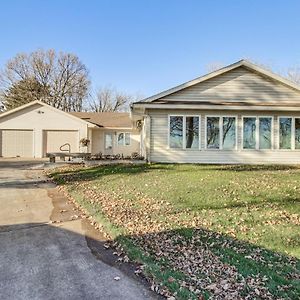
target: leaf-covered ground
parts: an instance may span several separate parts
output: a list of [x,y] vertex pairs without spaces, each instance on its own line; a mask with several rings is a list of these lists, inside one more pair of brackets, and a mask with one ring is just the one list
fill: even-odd
[[64,186],[78,203],[90,214],[104,224],[104,228],[127,252],[129,256],[141,263],[141,271],[154,280],[154,289],[170,298],[183,299],[300,299],[300,204],[300,168],[293,166],[219,166],[155,164],[153,165],[125,166],[119,165],[90,168],[71,168],[62,170],[52,175],[55,180]]

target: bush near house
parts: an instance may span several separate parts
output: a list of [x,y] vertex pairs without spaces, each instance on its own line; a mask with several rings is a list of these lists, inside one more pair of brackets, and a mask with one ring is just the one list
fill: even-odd
[[52,174],[53,178],[67,189],[74,199],[100,223],[102,227],[126,252],[129,257],[142,265],[137,273],[142,272],[153,281],[152,289],[171,298],[185,299],[300,299],[300,204],[300,166],[237,166],[153,164],[133,166],[123,165],[105,166],[93,168],[76,168],[60,170]]

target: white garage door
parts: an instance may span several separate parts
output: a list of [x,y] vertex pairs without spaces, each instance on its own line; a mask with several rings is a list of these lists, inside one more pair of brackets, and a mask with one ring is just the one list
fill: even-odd
[[[48,131],[44,131],[44,156],[46,153],[53,152],[59,152],[63,151],[59,148],[65,144],[69,144],[71,152],[79,152],[79,135],[78,131],[70,131],[50,130],[46,130]],[[67,150],[69,146],[65,146],[61,149]]]
[[33,150],[33,130],[0,130],[0,146],[1,156],[6,157],[17,157],[15,156],[24,157],[34,157]]

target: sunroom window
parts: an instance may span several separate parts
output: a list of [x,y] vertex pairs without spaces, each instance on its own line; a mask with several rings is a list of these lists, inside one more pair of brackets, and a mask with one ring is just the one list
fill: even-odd
[[222,131],[223,129],[222,136],[222,144],[223,144],[222,148],[225,150],[230,150],[235,148],[236,146],[236,118],[234,117],[223,117],[223,124]]
[[169,144],[170,148],[176,148],[195,149],[199,149],[199,116],[170,116],[169,123]]
[[246,149],[256,149],[256,118],[254,117],[244,117],[243,120],[243,148]]
[[219,149],[220,147],[220,128],[219,124],[220,122],[220,118],[218,117],[207,117],[207,121],[206,123],[207,129],[206,127],[207,133],[207,148],[210,149]]
[[300,118],[295,118],[295,149],[300,149]]
[[286,117],[282,117],[280,118],[279,119],[279,148],[282,149],[291,149],[291,145],[292,129],[292,118]]
[[186,145],[185,146],[186,148],[197,149],[199,148],[199,117],[191,116],[187,116],[185,119],[186,136],[185,141]]
[[182,148],[183,146],[183,117],[181,116],[170,116],[170,121],[169,128],[170,126],[169,135],[169,142],[170,148]]
[[271,149],[272,147],[272,118],[268,117],[262,117],[260,118],[259,119],[259,149]]

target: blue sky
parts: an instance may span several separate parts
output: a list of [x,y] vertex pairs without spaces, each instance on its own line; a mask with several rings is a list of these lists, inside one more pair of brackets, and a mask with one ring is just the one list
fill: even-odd
[[0,52],[0,67],[18,52],[29,52],[39,48],[47,49],[52,48],[77,54],[89,69],[94,88],[110,84],[127,93],[137,93],[148,96],[203,74],[206,70],[206,66],[212,62],[219,62],[229,64],[242,58],[249,58],[255,61],[272,65],[275,70],[280,71],[287,67],[300,64],[300,1],[238,0],[210,0],[206,1],[198,0],[119,0],[87,1],[67,0],[35,1],[7,0],[0,3],[0,31],[1,35]]

